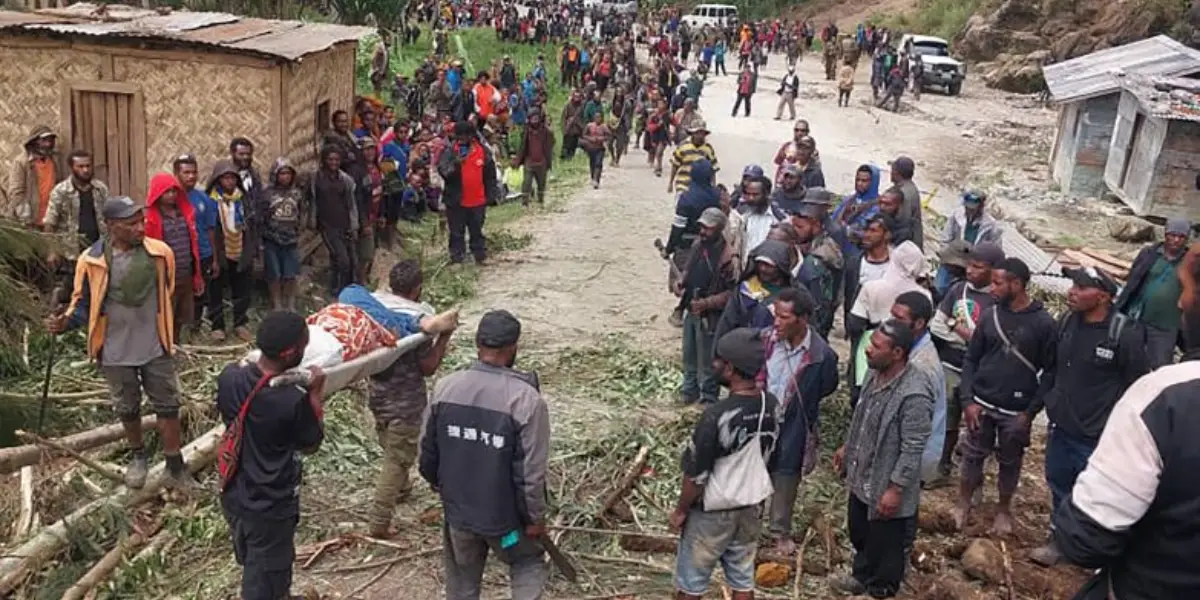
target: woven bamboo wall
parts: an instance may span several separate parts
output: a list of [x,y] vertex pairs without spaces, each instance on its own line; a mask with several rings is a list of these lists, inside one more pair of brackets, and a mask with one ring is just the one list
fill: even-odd
[[328,100],[330,104],[330,113],[339,110],[351,111],[354,94],[355,44],[344,44],[330,50],[305,57],[299,64],[285,68],[284,89],[287,96],[287,112],[285,124],[287,133],[286,147],[289,158],[303,170],[314,169],[316,165],[317,139],[320,132],[316,131],[316,112],[319,103]]
[[[44,49],[3,46],[0,42],[0,88],[0,151],[0,190],[8,190],[8,179],[13,162],[24,154],[23,144],[29,132],[35,125],[44,124],[58,132],[61,127],[61,80],[87,81],[100,79],[101,75],[101,60],[99,56],[74,52],[67,49]],[[5,195],[0,193],[0,205]]]
[[274,144],[271,122],[271,85],[274,80],[275,69],[172,60],[159,60],[115,56],[114,79],[142,85],[146,113],[147,177],[159,171],[170,171],[173,158],[184,151],[195,154],[200,164],[201,182],[205,181],[215,162],[229,156],[228,145],[231,138],[241,136],[250,139],[256,146],[256,165],[264,174],[273,158],[265,154]]

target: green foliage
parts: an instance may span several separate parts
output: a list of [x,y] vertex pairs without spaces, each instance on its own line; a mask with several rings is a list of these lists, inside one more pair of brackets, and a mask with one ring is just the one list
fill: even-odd
[[870,19],[900,32],[936,36],[950,41],[963,30],[968,20],[983,4],[983,0],[920,0],[915,9],[898,15],[887,15]]
[[0,303],[0,379],[25,372],[22,347],[26,328],[41,330],[41,320],[46,314],[46,308],[35,283],[49,284],[48,272],[43,261],[53,242],[50,238],[26,229],[11,221],[0,221],[0,298],[4,298],[4,302]]
[[343,24],[352,25],[366,25],[377,26],[384,29],[393,30],[403,23],[408,4],[403,0],[329,0],[327,5],[336,21]]

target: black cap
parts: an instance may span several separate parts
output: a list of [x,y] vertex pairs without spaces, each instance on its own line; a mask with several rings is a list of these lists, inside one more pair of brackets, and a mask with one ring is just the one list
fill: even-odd
[[995,267],[1005,260],[1006,256],[1001,246],[995,243],[987,242],[980,242],[972,247],[966,259],[982,262],[990,266]]
[[759,330],[751,328],[738,328],[730,331],[722,336],[717,342],[715,352],[717,357],[727,361],[738,371],[747,375],[757,374],[763,367],[765,363],[765,345],[759,334]]
[[906,156],[900,156],[890,163],[891,169],[905,178],[912,178],[915,172],[915,164],[913,160]]
[[806,218],[810,218],[820,221],[827,217],[829,205],[823,203],[811,202],[806,199],[792,214],[799,217]]
[[128,219],[144,208],[141,204],[126,196],[115,196],[107,199],[104,203],[101,210],[104,221]]
[[939,253],[939,258],[942,264],[961,267],[965,267],[972,249],[971,243],[964,240],[955,240],[942,247]]
[[1115,296],[1119,289],[1119,287],[1113,279],[1103,271],[1090,266],[1077,268],[1063,268],[1062,274],[1071,279],[1075,285],[1082,287],[1090,287],[1099,289]]
[[518,319],[507,310],[495,310],[487,313],[482,317],[477,328],[476,339],[477,346],[489,348],[502,348],[513,345],[518,341],[521,330],[521,325]]

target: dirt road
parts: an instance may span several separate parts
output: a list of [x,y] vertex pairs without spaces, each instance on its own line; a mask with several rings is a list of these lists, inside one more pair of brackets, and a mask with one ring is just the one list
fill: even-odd
[[[634,150],[619,168],[607,167],[600,190],[581,189],[561,205],[554,205],[517,226],[533,236],[530,248],[501,256],[481,273],[478,296],[462,310],[469,318],[455,342],[469,356],[476,319],[490,308],[503,308],[514,312],[524,323],[519,366],[564,356],[614,337],[630,348],[678,361],[679,333],[665,319],[675,300],[665,289],[665,264],[652,247],[653,239],[667,236],[674,203],[665,179],[654,176],[641,151]],[[799,66],[803,84],[798,116],[810,120],[829,188],[840,193],[850,189],[856,167],[867,161],[883,166],[902,153],[916,159],[918,184],[924,191],[948,189],[978,157],[978,141],[961,135],[964,129],[998,128],[1008,121],[1018,130],[1048,115],[1021,109],[1020,99],[983,93],[975,97],[976,87],[968,86],[960,98],[926,94],[915,107],[907,100],[900,116],[869,107],[870,90],[861,71],[851,108],[837,108],[833,83],[822,81],[816,56],[810,56]],[[775,120],[777,77],[783,74],[782,59],[775,55],[762,75],[751,118],[732,117],[734,76],[710,78],[700,104],[722,167],[717,180],[732,186],[746,164],[758,163],[772,173],[775,150],[791,137],[792,122]],[[542,378],[557,435],[577,435],[581,429],[600,439],[605,425],[615,421],[646,418],[646,412],[677,413],[670,382],[645,392],[645,398],[632,408],[607,406],[589,393],[563,389],[553,374]],[[400,588],[414,597],[436,597],[441,585],[436,555],[387,575],[362,597],[391,599]],[[414,524],[422,510],[436,507],[436,498],[422,489],[417,499],[401,508],[401,523]],[[317,582],[318,588],[352,591],[368,581],[370,572]],[[504,576],[493,570],[485,581],[485,598],[507,597]],[[578,598],[581,592],[559,581],[549,598]],[[665,597],[671,586],[663,579],[660,594],[642,597]],[[955,199],[957,191],[938,192],[938,198]],[[669,557],[660,557],[657,562],[665,568]],[[563,453],[561,437],[554,454]]]

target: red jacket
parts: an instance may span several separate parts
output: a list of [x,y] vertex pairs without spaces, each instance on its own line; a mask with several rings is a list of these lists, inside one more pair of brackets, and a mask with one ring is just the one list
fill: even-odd
[[[177,193],[176,198],[176,203],[187,224],[191,240],[191,249],[193,265],[192,276],[193,290],[199,290],[203,284],[196,226],[193,208],[186,192],[183,187],[173,175],[166,173],[158,173],[152,177],[149,187],[149,192],[146,203],[145,224],[145,235],[154,239],[163,240],[163,225],[161,212],[156,205],[161,196],[169,189],[175,189]],[[176,264],[181,259],[176,256]]]

